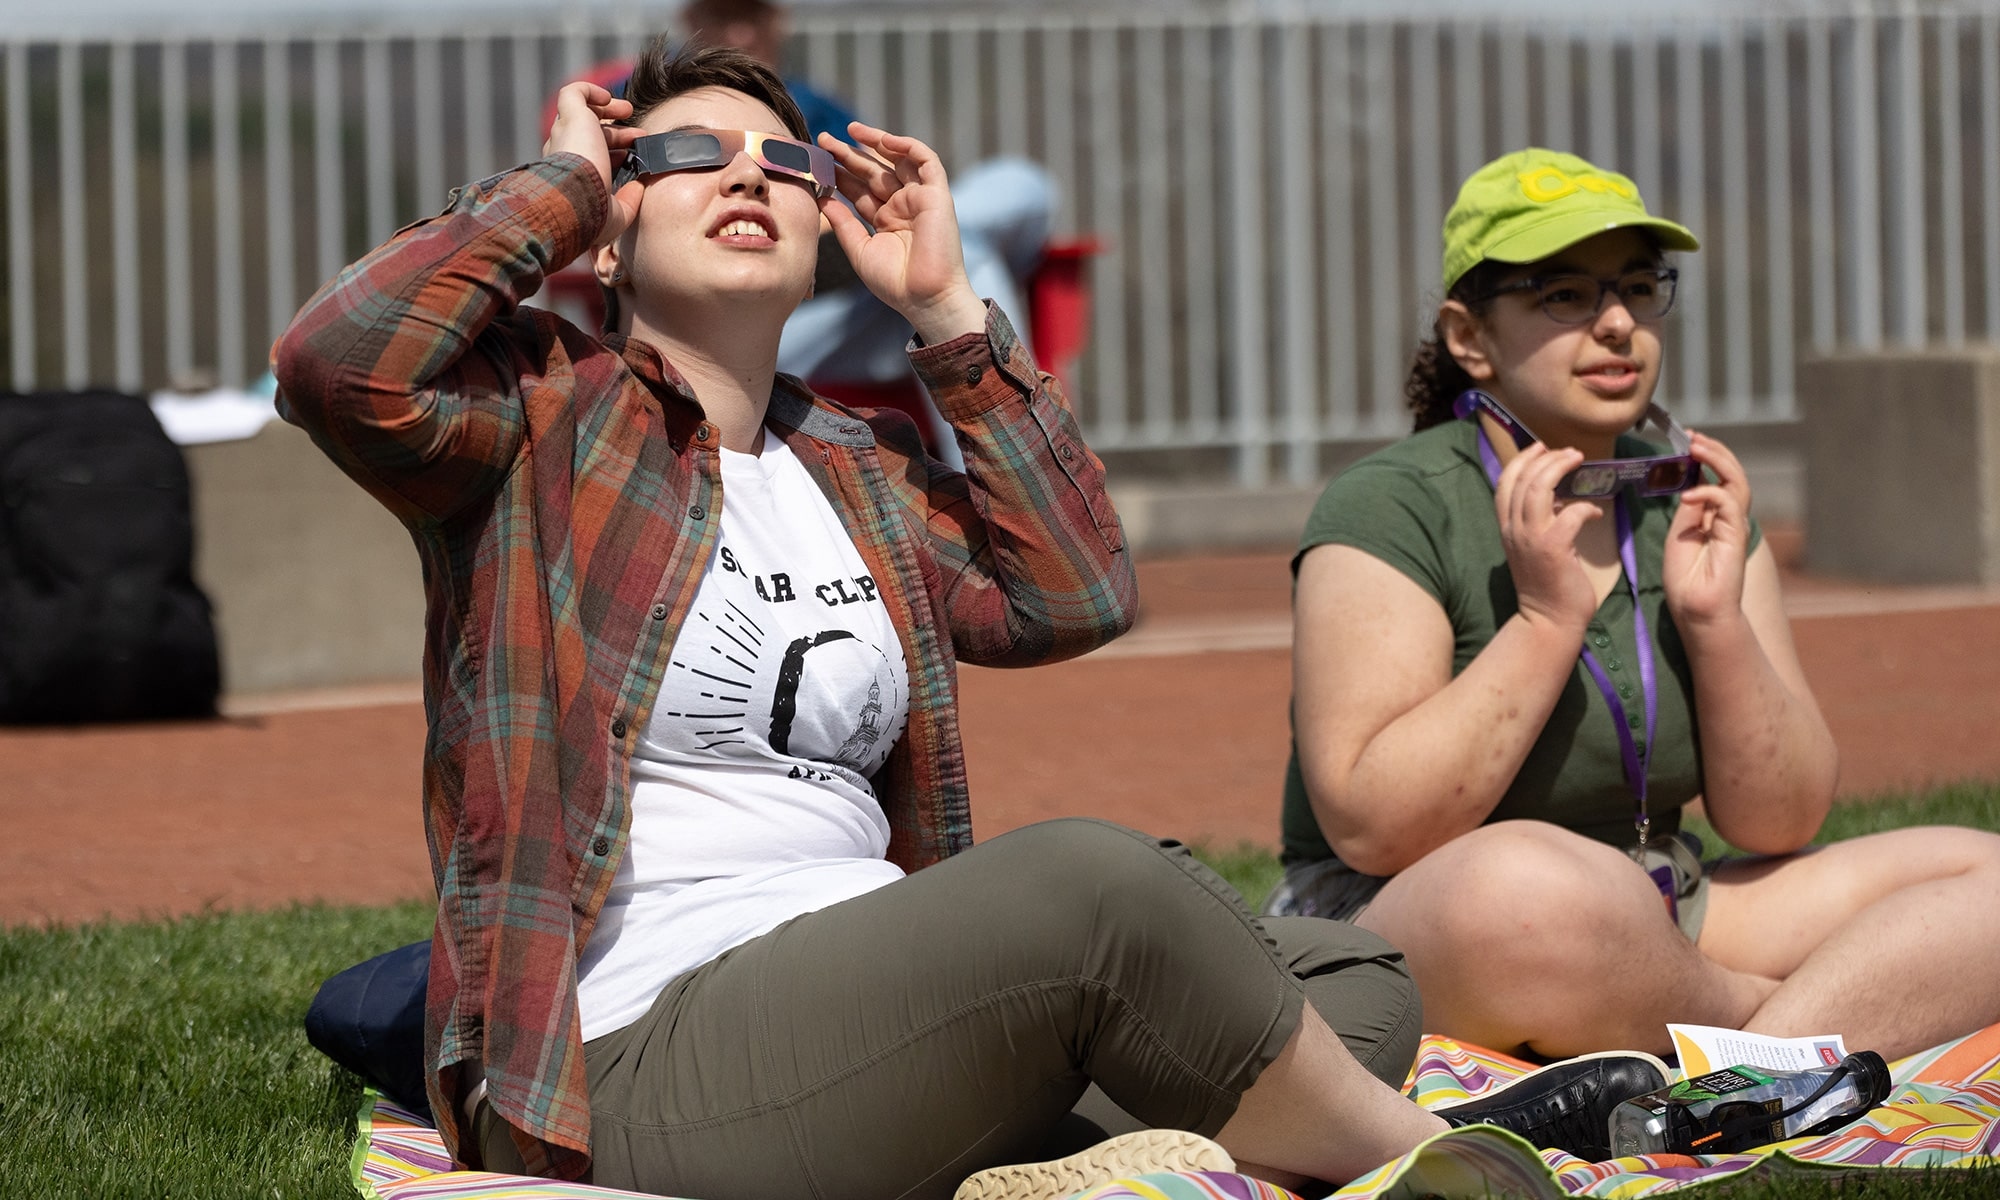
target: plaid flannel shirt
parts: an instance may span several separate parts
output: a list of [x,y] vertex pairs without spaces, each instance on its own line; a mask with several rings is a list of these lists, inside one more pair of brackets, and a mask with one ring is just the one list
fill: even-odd
[[[475,1063],[532,1171],[574,1179],[588,1170],[591,1127],[575,987],[576,965],[628,841],[629,753],[647,721],[671,648],[714,547],[722,502],[717,433],[679,372],[652,346],[613,335],[595,337],[522,301],[592,242],[608,203],[596,170],[562,153],[460,190],[442,215],[410,226],[330,282],[301,311],[273,349],[282,411],[409,528],[420,554],[427,595],[423,791],[438,906],[426,1027],[431,1099],[442,1133],[463,1162],[478,1154],[457,1127]],[[956,709],[956,662],[1022,667],[1086,653],[1130,626],[1137,584],[1101,474],[1054,379],[1038,372],[1002,314],[990,309],[986,330],[911,354],[923,382],[961,436],[968,470],[962,476],[925,457],[913,424],[899,413],[853,414],[780,375],[766,417],[826,493],[879,585],[912,671],[909,725],[874,784],[892,831],[889,859],[913,871],[971,844],[970,815]]]

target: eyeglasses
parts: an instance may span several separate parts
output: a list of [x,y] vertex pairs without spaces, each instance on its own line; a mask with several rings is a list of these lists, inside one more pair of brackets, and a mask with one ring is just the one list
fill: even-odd
[[[1611,496],[1628,485],[1636,488],[1639,495],[1648,497],[1677,494],[1695,486],[1701,479],[1700,463],[1691,455],[1691,439],[1686,430],[1658,404],[1649,404],[1641,424],[1652,424],[1664,431],[1675,453],[1624,459],[1586,461],[1559,481],[1554,491],[1558,498],[1598,499]],[[1454,413],[1466,420],[1483,411],[1511,435],[1517,448],[1525,449],[1540,440],[1498,401],[1483,391],[1469,388],[1454,402]]]
[[1612,280],[1599,280],[1582,274],[1566,273],[1525,279],[1493,289],[1473,302],[1478,303],[1512,292],[1536,292],[1543,314],[1563,326],[1590,323],[1601,311],[1607,296],[1614,293],[1636,321],[1651,322],[1664,318],[1671,309],[1677,292],[1678,269],[1662,267],[1634,270]]
[[673,131],[639,137],[627,148],[626,157],[613,174],[613,190],[629,181],[671,172],[717,168],[727,165],[739,153],[747,151],[763,171],[812,184],[818,197],[830,196],[835,189],[836,165],[833,155],[818,146],[779,136],[751,131],[694,129]]

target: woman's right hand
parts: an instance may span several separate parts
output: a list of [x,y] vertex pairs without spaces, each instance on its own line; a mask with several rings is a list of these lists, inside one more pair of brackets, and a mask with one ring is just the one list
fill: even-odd
[[1556,449],[1537,443],[1519,451],[1502,471],[1495,489],[1495,505],[1504,549],[1516,590],[1519,612],[1526,618],[1580,634],[1596,610],[1596,599],[1576,548],[1576,538],[1585,523],[1603,517],[1603,508],[1593,500],[1557,500],[1554,488],[1564,476],[1585,460],[1578,449]]
[[559,152],[573,152],[591,161],[610,196],[605,222],[591,245],[595,248],[615,240],[635,219],[643,186],[637,179],[614,191],[611,187],[614,158],[647,131],[611,123],[631,116],[633,109],[628,100],[614,97],[607,89],[588,81],[576,81],[562,87],[557,94],[556,116],[543,149],[544,158]]

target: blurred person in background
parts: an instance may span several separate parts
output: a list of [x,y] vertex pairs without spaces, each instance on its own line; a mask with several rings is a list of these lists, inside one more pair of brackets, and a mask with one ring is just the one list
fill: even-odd
[[782,50],[791,33],[789,9],[770,0],[691,0],[680,11],[688,42],[727,47],[742,52],[780,73],[788,92],[798,104],[811,140],[816,142],[822,132],[849,142],[848,124],[858,118],[844,102],[821,90],[798,73],[783,71]]

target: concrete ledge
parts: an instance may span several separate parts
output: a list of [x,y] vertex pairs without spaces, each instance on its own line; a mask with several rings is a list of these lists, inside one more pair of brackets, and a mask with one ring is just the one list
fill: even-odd
[[424,612],[420,564],[407,532],[381,505],[333,466],[301,430],[274,422],[251,439],[185,447],[193,483],[196,532],[196,577],[214,604],[226,693],[237,694],[415,678],[420,676]]
[[1279,549],[1294,546],[1323,485],[1305,487],[1277,486],[1252,491],[1218,483],[1184,484],[1146,482],[1113,483],[1109,489],[1135,556],[1224,550]]
[[1797,378],[1805,422],[1806,563],[1814,571],[1882,582],[2000,584],[2000,347],[1975,346],[1838,354],[1801,360]]
[[[1760,522],[1780,521],[1795,525],[1804,519],[1804,467],[1802,456],[1795,450],[1737,451],[1751,484],[1753,513]],[[1728,442],[1728,431],[1724,430],[1716,435]]]
[[[227,695],[253,700],[261,694],[413,681],[420,675],[424,610],[419,564],[407,533],[380,505],[334,467],[299,429],[274,423],[249,440],[188,447],[186,453],[194,483],[198,578],[215,605]],[[1128,478],[1115,470],[1110,489],[1135,554],[1149,556],[1253,550],[1290,551],[1324,483],[1246,490],[1217,479]],[[1772,445],[1743,453],[1757,491],[1757,511],[1766,517],[1797,511],[1797,455]],[[1333,471],[1380,443],[1331,446],[1321,460]]]

